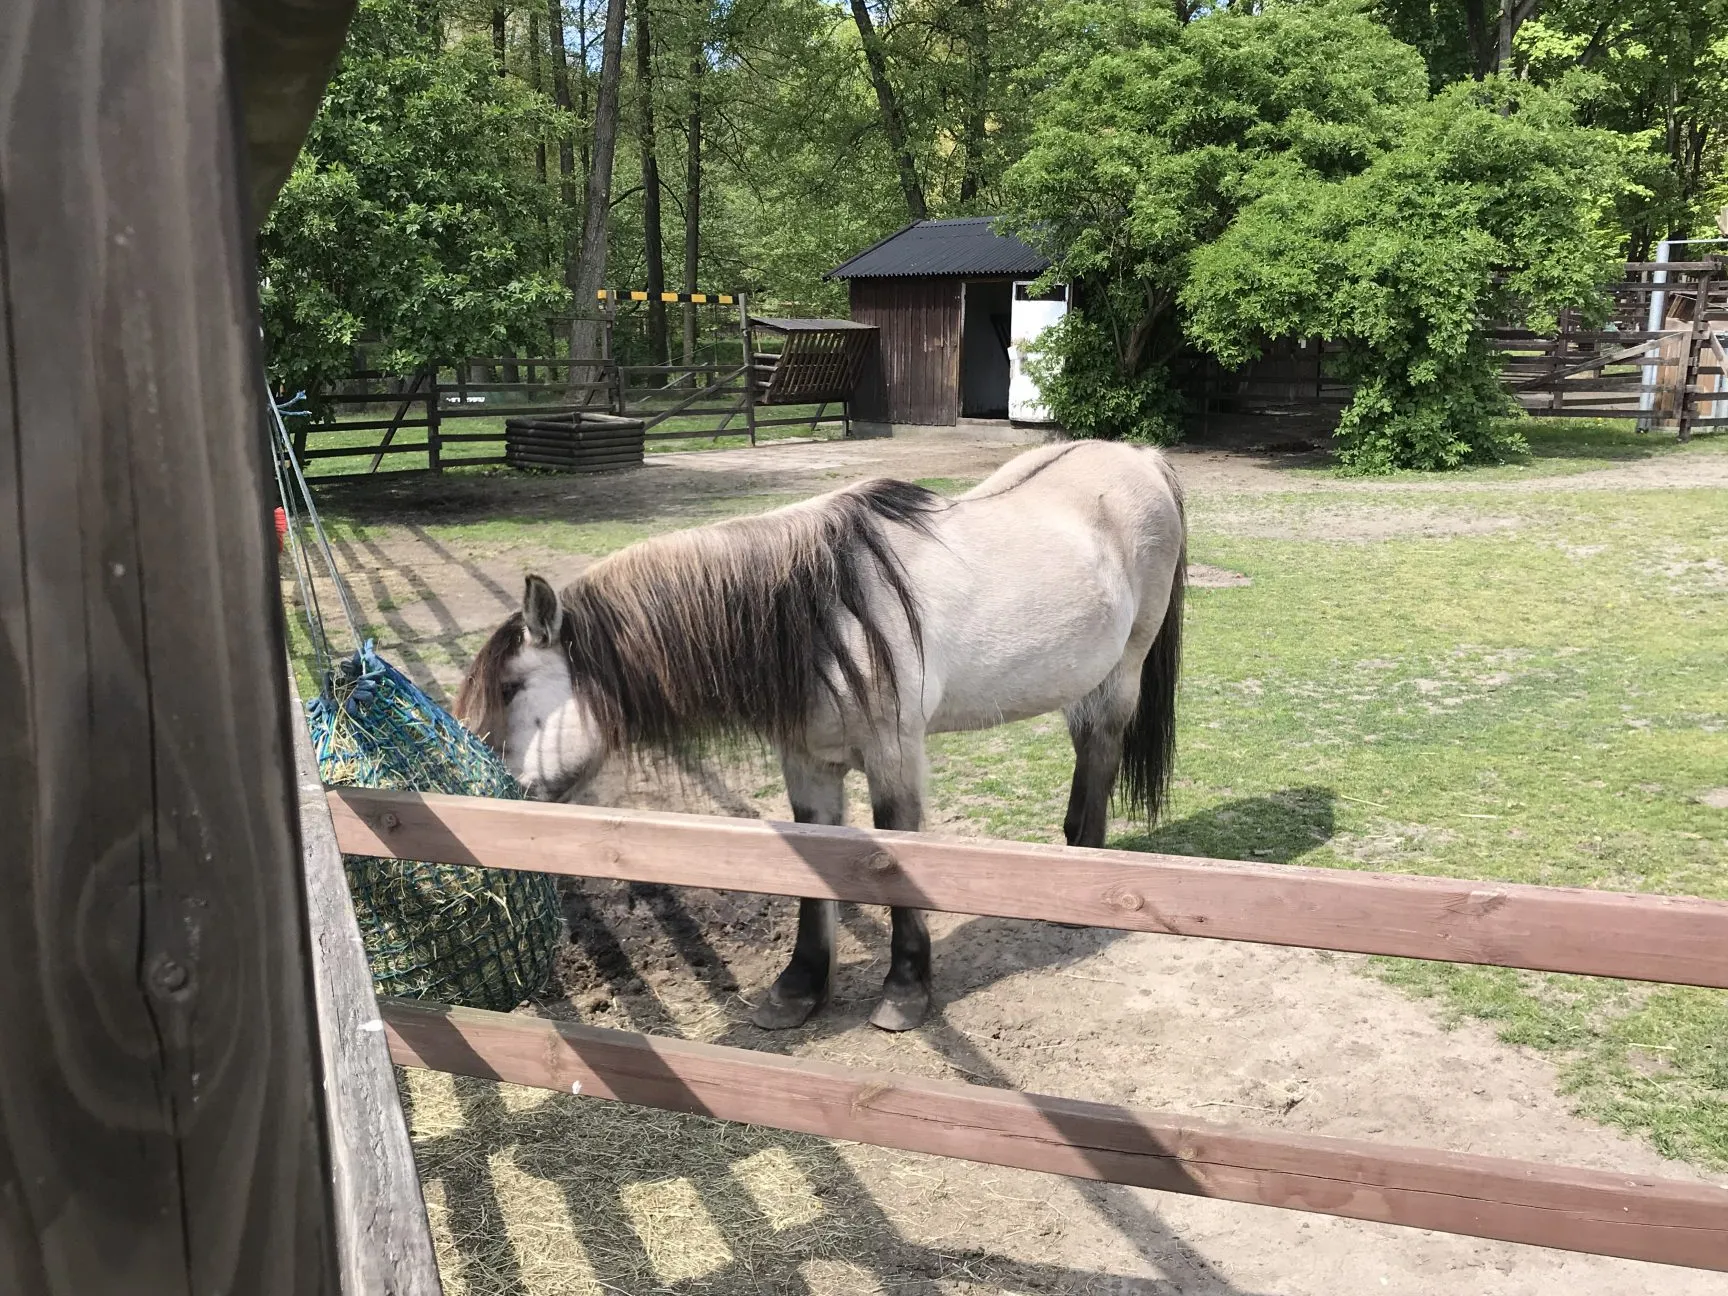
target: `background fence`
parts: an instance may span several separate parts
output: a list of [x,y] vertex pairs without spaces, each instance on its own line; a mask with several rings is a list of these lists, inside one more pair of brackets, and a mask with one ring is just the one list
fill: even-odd
[[[1563,311],[1547,332],[1501,324],[1487,329],[1488,346],[1503,354],[1502,382],[1528,415],[1542,417],[1637,419],[1645,429],[1671,429],[1684,441],[1698,429],[1728,425],[1728,259],[1689,262],[1629,262],[1622,280],[1608,286],[1613,313],[1599,324],[1588,323],[1575,311]],[[1260,359],[1237,370],[1226,370],[1209,356],[1193,356],[1187,389],[1203,424],[1214,415],[1275,414],[1304,418],[1329,428],[1352,395],[1350,387],[1327,376],[1326,359],[1340,350],[1337,344],[1312,339],[1270,343]]]
[[[378,475],[505,463],[505,418],[522,415],[546,417],[581,411],[642,420],[647,441],[675,450],[737,437],[739,445],[798,435],[845,435],[849,429],[848,395],[837,387],[784,392],[783,358],[808,340],[809,328],[788,332],[785,321],[752,319],[744,294],[685,294],[702,300],[670,303],[699,317],[688,347],[673,339],[680,359],[655,360],[645,340],[645,295],[610,291],[602,300],[600,352],[594,355],[480,356],[408,373],[359,368],[339,383],[310,394],[313,413],[295,420],[296,449],[311,476]],[[556,321],[545,331],[550,339],[561,334]]]

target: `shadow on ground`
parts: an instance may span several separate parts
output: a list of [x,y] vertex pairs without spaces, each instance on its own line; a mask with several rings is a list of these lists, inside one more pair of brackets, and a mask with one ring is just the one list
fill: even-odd
[[[739,1296],[762,1291],[808,1296],[1001,1290],[1129,1296],[1249,1296],[1164,1223],[1140,1193],[1108,1184],[1076,1182],[1093,1230],[1120,1235],[1158,1277],[1129,1277],[1066,1264],[1036,1263],[963,1244],[934,1244],[912,1238],[898,1221],[919,1208],[896,1191],[890,1204],[833,1145],[822,1140],[551,1095],[531,1107],[507,1102],[492,1082],[457,1079],[459,1126],[416,1139],[423,1177],[442,1185],[446,1227],[470,1296],[527,1296],[550,1289],[536,1274],[550,1245],[580,1253],[598,1289]],[[597,884],[566,881],[563,896],[574,943],[616,1002],[630,1004],[631,1025],[656,1035],[683,1034],[638,961],[658,945],[655,965],[692,984],[731,1023],[715,1042],[788,1055],[861,1028],[876,996],[879,965],[843,967],[835,1002],[801,1031],[768,1034],[739,1019],[738,983],[722,949],[741,933],[711,929],[677,889],[637,883],[626,887],[629,913],[650,916],[660,939],[622,941]],[[1131,848],[1290,862],[1330,839],[1335,795],[1328,788],[1298,787],[1222,803],[1121,843]],[[1020,973],[1054,970],[1090,958],[1124,936],[1121,932],[983,917],[968,920],[939,939],[933,954],[950,1004]],[[1014,1087],[1010,1076],[939,1010],[918,1034],[952,1070],[986,1087]],[[681,1200],[707,1241],[699,1254],[670,1255],[640,1215],[643,1187]],[[765,1156],[789,1170],[807,1207],[790,1222],[769,1220],[745,1180]],[[846,905],[842,920],[868,949],[886,946],[886,926],[874,912]],[[567,1019],[583,1015],[569,999],[542,1003],[543,1014]],[[543,1203],[538,1224],[521,1220],[523,1196]],[[538,1231],[543,1245],[524,1250],[522,1238]],[[547,1202],[560,1203],[556,1222],[543,1217]],[[929,1177],[906,1162],[918,1185]],[[561,1244],[547,1229],[570,1233]]]
[[1236,798],[1161,825],[1151,831],[1121,837],[1111,844],[1121,849],[1261,862],[1290,863],[1331,840],[1335,832],[1335,792],[1327,788],[1307,786],[1284,789],[1259,796]]

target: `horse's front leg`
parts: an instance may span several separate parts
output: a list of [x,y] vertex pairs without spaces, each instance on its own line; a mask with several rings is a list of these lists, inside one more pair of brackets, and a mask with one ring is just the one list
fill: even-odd
[[[872,1026],[895,1032],[913,1029],[923,1022],[931,1005],[931,943],[923,910],[893,906],[890,968],[884,983],[883,996],[870,1019]],[[879,829],[916,831],[922,827],[922,754],[916,765],[884,777],[879,771],[869,771],[874,826]]]
[[[794,1028],[804,1023],[830,996],[837,964],[836,937],[838,906],[834,900],[801,899],[795,947],[791,960],[751,1014],[754,1025],[771,1030]],[[838,825],[844,821],[844,766],[824,763],[802,755],[782,754],[782,766],[795,821]]]

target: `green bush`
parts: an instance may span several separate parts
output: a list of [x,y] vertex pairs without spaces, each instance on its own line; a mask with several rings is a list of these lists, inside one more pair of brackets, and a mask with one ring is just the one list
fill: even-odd
[[1072,436],[1170,445],[1180,438],[1183,400],[1170,386],[1165,369],[1152,367],[1130,376],[1122,375],[1111,343],[1102,330],[1079,312],[1072,312],[1040,338],[1028,359],[1028,368],[1052,417]]

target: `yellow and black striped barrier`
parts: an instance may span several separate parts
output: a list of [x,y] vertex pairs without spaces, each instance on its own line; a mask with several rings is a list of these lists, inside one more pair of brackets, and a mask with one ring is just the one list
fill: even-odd
[[604,301],[626,301],[641,302],[656,299],[662,303],[695,304],[717,303],[723,305],[736,305],[737,297],[732,294],[662,292],[656,295],[645,291],[618,291],[599,288],[596,299]]

